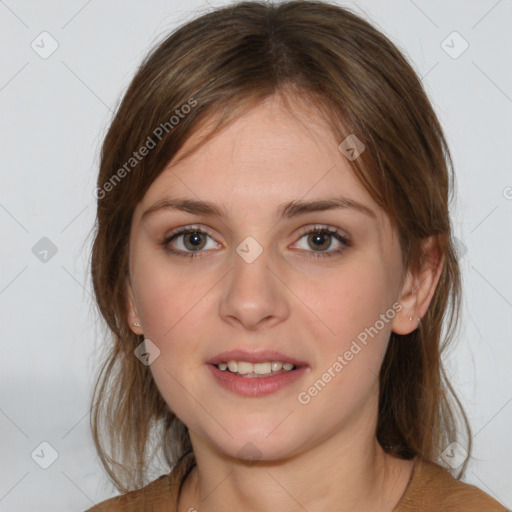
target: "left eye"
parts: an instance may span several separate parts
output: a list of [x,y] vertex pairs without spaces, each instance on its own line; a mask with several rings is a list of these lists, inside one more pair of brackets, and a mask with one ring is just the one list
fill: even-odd
[[[348,240],[335,230],[331,230],[327,228],[317,229],[312,230],[308,231],[301,236],[299,240],[305,239],[308,246],[314,248],[314,252],[324,252],[332,246],[333,242],[338,242],[338,248],[332,252],[339,252],[339,246],[343,246],[348,245]],[[304,250],[308,250],[307,246]]]
[[[311,256],[316,257],[328,257],[339,254],[344,251],[346,247],[350,246],[350,239],[342,234],[337,230],[326,226],[317,226],[302,233],[299,240],[304,239],[307,235],[306,243],[309,247],[313,247],[314,251],[310,251],[306,248],[305,250],[312,253]],[[338,244],[338,248],[330,251],[326,251],[332,246],[333,238]]]
[[[220,247],[207,232],[201,229],[186,228],[170,234],[161,243],[167,251],[173,254],[186,257],[195,257],[200,256],[204,249],[214,249]],[[312,250],[302,247],[298,247],[302,250],[312,253],[311,256],[316,257],[326,257],[341,253],[344,249],[350,245],[350,241],[347,237],[342,235],[338,230],[323,226],[317,226],[304,232],[300,235],[299,240],[306,239],[306,243]],[[338,248],[329,251],[327,250],[332,247],[333,239],[338,243]],[[207,238],[211,239],[214,243],[209,248],[207,242]]]

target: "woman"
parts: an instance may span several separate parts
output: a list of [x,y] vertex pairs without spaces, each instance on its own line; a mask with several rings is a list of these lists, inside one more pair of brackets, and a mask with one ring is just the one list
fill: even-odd
[[[112,349],[96,387],[91,416],[94,439],[103,464],[122,495],[89,510],[218,511],[222,510],[393,511],[430,510],[505,511],[498,501],[460,481],[470,449],[468,424],[443,372],[440,353],[456,329],[460,296],[460,275],[453,244],[449,214],[452,163],[442,129],[417,76],[397,48],[384,35],[349,10],[323,2],[296,1],[277,5],[249,1],[214,10],[180,27],[148,55],[128,88],[104,141],[99,178],[97,224],[91,266],[97,303],[113,335]],[[148,466],[155,453],[163,456],[170,472],[147,484]]]

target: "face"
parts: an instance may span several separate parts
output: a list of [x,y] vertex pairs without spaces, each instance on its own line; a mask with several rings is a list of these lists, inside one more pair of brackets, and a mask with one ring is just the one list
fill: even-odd
[[[192,439],[200,440],[224,455],[235,457],[252,448],[261,459],[275,460],[291,456],[329,439],[355,432],[372,434],[377,415],[379,370],[398,311],[402,266],[398,238],[387,217],[355,178],[326,122],[298,102],[293,116],[275,96],[244,115],[187,158],[171,162],[150,187],[133,214],[130,242],[130,283],[128,290],[134,314],[141,328],[131,327],[161,351],[150,367],[156,383],[169,408],[189,427]],[[250,362],[260,354],[260,366],[238,365],[240,371],[265,372],[279,368],[263,362],[289,362],[298,366],[293,371],[274,370],[271,377],[242,376],[221,368],[230,360]],[[170,205],[175,200],[205,201],[220,210],[214,214],[203,209],[185,211]],[[284,208],[296,202],[311,202],[338,200],[340,207],[317,209]],[[202,134],[200,130],[187,141],[177,158]]]

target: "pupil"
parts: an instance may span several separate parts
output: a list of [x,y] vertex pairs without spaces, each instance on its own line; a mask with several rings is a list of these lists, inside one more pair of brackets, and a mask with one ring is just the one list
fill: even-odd
[[197,249],[199,246],[204,245],[204,241],[202,244],[201,239],[202,234],[200,233],[195,232],[193,233],[189,233],[189,236],[185,238],[185,241],[189,241],[189,243],[191,243],[193,249]]
[[324,233],[316,233],[312,235],[311,234],[312,241],[315,246],[316,244],[316,248],[325,249],[329,247],[329,242],[325,243],[330,235],[328,235]]

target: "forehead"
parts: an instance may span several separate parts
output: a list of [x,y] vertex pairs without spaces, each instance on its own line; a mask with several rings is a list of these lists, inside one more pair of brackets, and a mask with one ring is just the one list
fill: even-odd
[[188,139],[173,159],[151,185],[139,206],[139,211],[147,208],[154,203],[169,197],[187,197],[191,199],[208,201],[222,205],[226,212],[230,212],[234,215],[253,215],[257,212],[274,212],[278,205],[302,199],[307,201],[340,195],[366,205],[375,212],[379,223],[385,222],[385,215],[357,179],[347,159],[338,149],[339,143],[327,123],[315,108],[300,100],[288,99],[291,109],[277,96],[273,96],[244,114],[215,135],[192,153],[186,154],[198,141],[211,130],[214,118],[200,126]]

